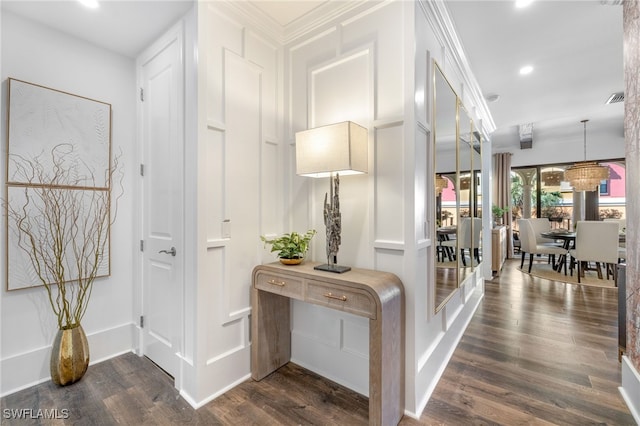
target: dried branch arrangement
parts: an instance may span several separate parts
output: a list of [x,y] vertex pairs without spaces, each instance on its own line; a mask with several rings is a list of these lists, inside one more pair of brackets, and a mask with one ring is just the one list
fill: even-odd
[[109,240],[110,226],[117,216],[117,203],[122,193],[122,171],[119,164],[119,157],[114,158],[108,171],[105,182],[112,182],[114,178],[119,186],[119,195],[115,198],[112,212],[111,188],[98,188],[90,185],[95,183],[95,174],[75,156],[73,145],[61,144],[56,146],[48,153],[29,159],[12,155],[9,160],[14,163],[17,177],[26,184],[20,186],[20,191],[6,203],[10,227],[15,233],[19,248],[24,252],[40,283],[45,287],[53,311],[57,318],[59,330],[78,326],[87,309],[95,278],[109,261]]

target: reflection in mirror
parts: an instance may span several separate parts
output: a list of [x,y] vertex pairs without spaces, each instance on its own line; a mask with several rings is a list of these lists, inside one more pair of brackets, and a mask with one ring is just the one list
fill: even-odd
[[472,190],[473,190],[471,214],[473,218],[473,247],[477,255],[474,259],[479,263],[483,259],[482,248],[482,193],[481,189],[482,177],[481,173],[482,161],[481,153],[482,139],[480,134],[474,126],[473,130],[472,147],[472,174],[474,184]]
[[434,61],[434,115],[433,119],[435,184],[436,230],[437,242],[435,246],[436,261],[435,282],[435,312],[439,310],[453,294],[458,287],[457,246],[457,237],[456,233],[458,216],[457,211],[456,174],[456,126],[457,96],[436,63]]
[[468,113],[460,103],[458,109],[458,159],[459,181],[458,202],[459,206],[458,247],[458,252],[459,282],[463,281],[473,269],[474,259],[478,257],[474,250],[473,240],[474,238],[471,211],[472,189],[473,186],[471,173],[472,169],[471,158],[472,160],[472,123]]

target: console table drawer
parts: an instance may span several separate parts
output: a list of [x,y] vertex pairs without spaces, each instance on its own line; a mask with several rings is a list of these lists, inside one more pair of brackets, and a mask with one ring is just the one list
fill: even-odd
[[368,317],[372,319],[376,319],[376,304],[371,295],[367,292],[356,289],[315,281],[308,281],[307,286],[306,301],[335,309],[342,310],[358,315]]
[[301,300],[304,299],[304,287],[301,280],[282,275],[273,275],[261,273],[257,275],[254,288],[267,291],[271,293],[279,294],[287,297]]

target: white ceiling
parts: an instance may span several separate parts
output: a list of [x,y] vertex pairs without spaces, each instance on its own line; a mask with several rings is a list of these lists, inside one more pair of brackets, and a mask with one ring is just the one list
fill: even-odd
[[[534,123],[534,144],[538,134],[551,138],[582,134],[581,119],[589,119],[590,132],[622,132],[623,104],[604,105],[611,93],[623,91],[622,24],[622,7],[605,5],[599,0],[538,0],[526,9],[516,9],[511,0],[448,0],[447,4],[474,74],[485,96],[498,93],[500,100],[488,104],[497,128],[492,137],[495,149],[519,146],[518,124]],[[134,57],[181,17],[193,6],[193,0],[102,0],[100,9],[89,11],[73,0],[28,1],[20,0],[2,0],[2,9],[11,11],[129,57]],[[254,12],[257,8],[284,29],[301,25],[301,18],[344,6],[345,2],[338,0],[254,0],[245,2]],[[526,63],[534,66],[533,73],[525,77],[518,75],[518,69]]]
[[193,0],[100,0],[100,7],[96,9],[88,9],[75,0],[47,0],[41,1],[19,0],[1,0],[3,11],[7,10],[45,25],[120,54],[133,58],[182,17],[193,5]]
[[[623,103],[605,105],[609,95],[624,90],[622,6],[603,5],[599,0],[582,0],[563,1],[537,0],[527,8],[517,9],[512,1],[448,1],[447,5],[475,76],[485,96],[499,94],[499,101],[488,104],[497,128],[492,137],[494,148],[519,146],[518,124],[533,123],[533,136],[535,144],[537,134],[550,138],[566,138],[571,132],[581,137],[583,126],[579,120],[588,119],[589,133],[623,132]],[[527,64],[534,66],[534,72],[527,76],[518,75],[519,68]]]

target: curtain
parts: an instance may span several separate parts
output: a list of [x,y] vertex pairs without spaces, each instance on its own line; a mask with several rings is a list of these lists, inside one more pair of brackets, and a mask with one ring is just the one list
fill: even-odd
[[513,255],[512,213],[511,191],[511,161],[512,153],[495,153],[494,156],[494,191],[493,204],[507,209],[507,213],[503,216],[503,222],[507,227],[507,257],[512,259]]

